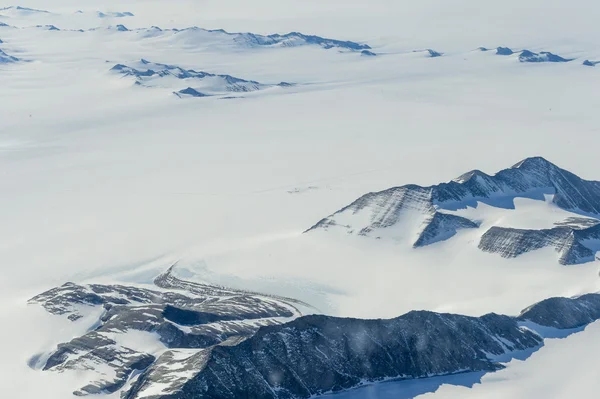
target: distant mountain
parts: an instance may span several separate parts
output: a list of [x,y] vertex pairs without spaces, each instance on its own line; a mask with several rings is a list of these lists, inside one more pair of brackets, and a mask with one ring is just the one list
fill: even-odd
[[583,65],[588,66],[594,67],[595,66],[598,64],[600,64],[600,61],[596,61],[586,60],[583,63]]
[[[524,50],[514,51],[510,48],[506,47],[496,47],[496,55],[509,56],[515,54],[519,54],[518,58],[520,62],[531,62],[535,63],[544,62],[568,62],[573,60],[571,59],[567,59],[552,53],[543,51],[539,53],[536,53],[529,50]],[[488,51],[488,49],[483,47],[478,48],[482,51]]]
[[8,55],[4,51],[0,50],[0,64],[7,63],[11,63],[20,61],[20,59],[16,57]]
[[49,11],[43,10],[24,7],[18,6],[10,6],[6,7],[0,8],[0,12],[5,11],[9,11],[17,13],[23,13],[21,14],[28,13],[49,13]]
[[[377,238],[408,239],[415,248],[451,238],[459,229],[478,228],[478,222],[450,213],[468,207],[476,207],[478,202],[502,208],[514,208],[514,199],[519,197],[537,199],[544,199],[544,195],[552,195],[552,202],[558,207],[577,214],[600,215],[600,182],[584,180],[540,157],[533,157],[524,160],[492,176],[478,170],[471,171],[449,182],[427,187],[407,185],[366,194],[347,206],[320,221],[306,231],[340,229],[348,233]],[[589,250],[575,252],[579,247],[575,242],[569,249],[556,243],[557,239],[562,242],[571,234],[577,236],[579,244],[586,245],[588,235],[594,235],[594,230],[582,230],[575,227],[562,226],[551,231],[523,232],[507,229],[495,228],[486,233],[480,247],[486,251],[499,252],[498,248],[507,238],[535,234],[546,238],[543,245],[538,239],[535,245],[529,241],[519,242],[519,248],[505,252],[505,256],[511,256],[526,252],[536,246],[559,245],[562,251],[570,252],[563,260],[568,263],[589,258]]]
[[497,55],[511,55],[514,53],[513,50],[507,47],[497,47],[496,52]]
[[[143,59],[130,65],[118,64],[114,66],[110,70],[125,76],[134,78],[137,85],[149,87],[162,87],[177,90],[173,93],[180,97],[202,97],[229,94],[233,92],[251,92],[274,87],[288,87],[292,84],[285,82],[281,82],[277,84],[264,84],[256,81],[237,78],[230,75],[216,74],[188,69],[184,69],[179,66],[155,63]],[[188,88],[182,89],[177,88],[188,84]]]
[[314,35],[308,35],[298,32],[292,32],[285,34],[260,35],[252,33],[231,33],[220,31],[230,35],[234,35],[237,42],[250,45],[263,46],[267,46],[280,45],[286,47],[291,47],[303,45],[317,45],[326,49],[337,48],[355,51],[370,50],[370,46],[366,44],[362,44],[350,41],[345,41],[326,38]]
[[115,18],[132,17],[135,15],[134,14],[130,12],[103,12],[97,11],[96,14],[99,18]]
[[358,52],[368,51],[369,55],[375,54],[369,45],[355,42],[327,38],[314,35],[309,35],[298,32],[292,32],[285,34],[277,34],[263,35],[247,32],[229,32],[222,29],[217,29],[213,30],[196,27],[197,26],[181,29],[163,29],[157,26],[153,26],[149,28],[143,28],[132,30],[136,33],[146,37],[155,37],[159,36],[172,35],[174,40],[183,40],[189,45],[197,44],[201,45],[208,40],[212,40],[214,45],[215,40],[250,48],[267,47],[293,47],[310,45],[319,46],[325,49],[337,49],[341,51]]
[[519,62],[532,62],[536,63],[543,62],[568,62],[573,60],[571,59],[566,59],[550,52],[545,52],[535,53],[528,50],[523,50],[519,56]]
[[45,30],[54,31],[60,31],[60,29],[53,25],[36,25],[37,28],[41,28]]

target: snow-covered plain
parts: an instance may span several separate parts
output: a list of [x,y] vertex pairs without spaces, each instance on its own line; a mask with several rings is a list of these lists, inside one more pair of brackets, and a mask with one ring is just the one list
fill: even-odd
[[[554,295],[573,295],[600,290],[597,262],[568,267],[560,266],[551,247],[509,260],[476,249],[483,230],[463,231],[449,241],[418,249],[339,234],[300,234],[315,223],[365,193],[408,183],[427,185],[447,181],[476,168],[492,174],[528,156],[541,155],[584,178],[600,180],[598,94],[600,68],[581,65],[586,60],[600,60],[599,5],[589,0],[512,0],[490,4],[464,0],[388,1],[179,1],[15,0],[0,6],[0,50],[22,61],[0,64],[0,238],[1,278],[0,380],[12,398],[64,399],[84,376],[38,372],[27,367],[28,359],[90,328],[83,319],[77,325],[25,304],[30,297],[67,281],[148,283],[176,260],[188,278],[297,297],[330,314],[365,317],[393,317],[415,308],[479,315],[491,311],[515,314],[530,303]],[[594,397],[595,381],[588,373],[597,350],[598,325],[592,325],[584,332],[548,344],[528,360],[488,376],[472,389],[445,387],[430,397]],[[257,92],[247,98],[176,98],[170,89],[139,87],[109,71],[116,63],[129,64],[141,59],[266,83],[295,82],[297,86]],[[376,57],[317,46],[245,46],[221,36],[191,30],[177,34],[157,32],[153,27],[181,29],[191,27],[263,34],[297,32],[369,44]],[[485,212],[487,224],[542,228],[563,219],[563,212],[541,201],[518,200],[516,212],[482,206],[465,211],[472,216]],[[519,63],[518,54],[502,56],[478,50],[479,46],[548,51],[573,60],[567,63]],[[552,364],[575,364],[582,367],[553,368]],[[432,58],[427,48],[444,54]],[[117,30],[120,23],[132,31]]]

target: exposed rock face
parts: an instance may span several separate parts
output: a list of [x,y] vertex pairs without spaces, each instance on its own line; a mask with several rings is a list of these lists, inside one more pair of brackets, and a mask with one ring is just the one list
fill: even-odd
[[486,252],[497,253],[506,258],[512,258],[534,250],[549,246],[554,247],[559,254],[559,263],[565,265],[578,264],[593,261],[596,253],[600,248],[600,221],[587,218],[589,227],[585,227],[587,223],[579,224],[564,224],[551,229],[536,230],[518,229],[499,227],[491,227],[482,237],[479,245],[480,249]]
[[585,60],[583,63],[584,66],[588,66],[593,67],[600,63],[600,61],[597,61]]
[[513,50],[507,47],[497,47],[496,52],[497,55],[511,55],[514,53]]
[[444,54],[432,49],[427,49],[426,51],[428,52],[429,56],[433,58],[442,56]]
[[[47,360],[42,370],[64,371],[69,370],[85,370],[97,374],[97,381],[92,381],[73,393],[78,396],[90,394],[111,393],[122,388],[129,377],[135,370],[144,370],[154,362],[155,357],[149,354],[139,352],[124,346],[118,345],[116,341],[99,332],[90,332],[67,343],[59,345],[57,349]],[[105,372],[106,368],[110,371]]]
[[286,87],[290,86],[290,83],[284,82],[277,84],[263,84],[256,81],[240,79],[229,75],[219,75],[201,71],[189,70],[184,69],[179,66],[155,63],[143,59],[131,65],[118,64],[112,67],[111,71],[117,72],[125,76],[129,76],[134,78],[137,85],[149,87],[171,87],[174,79],[176,85],[178,80],[185,81],[181,84],[193,84],[195,87],[189,87],[173,92],[180,97],[203,97],[211,95],[221,95],[233,92],[249,92],[261,90],[274,86]]
[[157,286],[170,286],[173,290],[168,292],[118,285],[80,285],[69,283],[34,297],[30,302],[40,304],[51,313],[66,316],[74,322],[95,309],[104,308],[96,326],[82,336],[60,345],[49,355],[41,367],[45,370],[93,370],[97,375],[91,382],[74,393],[78,395],[117,391],[121,389],[134,371],[147,369],[156,359],[155,354],[145,352],[145,348],[133,348],[123,339],[133,332],[143,332],[163,348],[184,348],[188,350],[197,350],[226,342],[237,342],[253,334],[259,327],[282,323],[300,315],[296,306],[303,303],[293,300],[287,301],[282,297],[271,297],[258,294],[182,281],[172,276],[172,268],[157,279]]
[[[308,398],[322,393],[355,387],[363,381],[374,381],[390,378],[419,378],[468,371],[494,370],[503,367],[493,361],[492,356],[539,346],[542,342],[539,336],[518,326],[515,320],[509,317],[491,314],[478,318],[420,311],[412,312],[392,320],[369,320],[345,319],[322,316],[307,316],[284,325],[262,328],[251,338],[235,346],[217,346],[199,355],[194,366],[196,374],[179,392],[157,398],[238,398],[242,397],[265,398]],[[130,399],[139,398],[144,386],[153,382],[153,369],[142,374],[126,398]]]
[[391,188],[383,191],[366,194],[347,206],[320,221],[308,230],[341,228],[348,233],[379,238],[386,237],[399,240],[408,234],[408,238],[415,247],[425,245],[449,238],[460,229],[478,227],[478,222],[444,212],[474,206],[479,202],[503,208],[514,208],[514,198],[521,197],[543,200],[544,194],[553,195],[553,202],[561,208],[576,213],[600,215],[600,182],[584,180],[540,157],[525,159],[512,167],[501,171],[492,176],[478,170],[471,171],[450,182],[428,187],[409,185]]
[[[561,329],[571,329],[583,326],[600,318],[600,295],[592,294],[573,299],[552,298],[533,305],[516,317],[493,314],[477,317],[416,311],[388,320],[361,320],[318,315],[299,317],[296,305],[307,305],[291,300],[176,279],[171,269],[156,279],[156,286],[176,291],[162,291],[123,286],[67,284],[31,299],[51,312],[76,320],[89,308],[105,308],[95,327],[82,336],[60,345],[44,361],[43,370],[86,370],[96,372],[97,377],[74,393],[80,395],[121,391],[123,399],[186,399],[199,398],[222,399],[243,397],[277,399],[305,398],[387,379],[412,379],[472,371],[494,371],[503,367],[497,360],[510,358],[513,352],[536,349],[544,343],[542,337],[526,326],[530,323]],[[123,338],[133,332],[154,336],[164,349],[150,353],[138,348],[131,348]],[[129,389],[124,385],[135,373]]]
[[571,329],[581,327],[600,319],[600,294],[588,294],[575,298],[565,298],[559,297],[546,299],[523,310],[518,319],[524,321],[530,321],[539,325],[563,329]]

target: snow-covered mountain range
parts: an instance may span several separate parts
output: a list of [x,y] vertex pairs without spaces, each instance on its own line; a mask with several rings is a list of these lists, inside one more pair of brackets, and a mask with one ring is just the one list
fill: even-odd
[[[235,93],[246,93],[274,87],[290,87],[292,83],[282,82],[275,84],[263,84],[256,81],[246,80],[223,74],[219,75],[207,72],[183,69],[179,66],[155,63],[143,59],[127,65],[119,64],[113,66],[110,70],[135,79],[135,84],[147,87],[158,87],[176,89],[173,93],[179,97],[202,97]],[[185,85],[189,87],[177,90],[180,87]]]
[[415,2],[316,0],[146,1],[31,0],[0,5],[0,217],[0,320],[0,383],[10,399],[64,399],[76,396],[103,399],[296,398],[379,399],[595,399],[600,389],[595,363],[600,354],[600,257],[600,183],[596,181],[599,115],[596,88],[599,82],[596,5],[587,0],[510,0],[480,4],[434,0]]
[[584,180],[540,157],[532,157],[522,161],[493,175],[476,170],[468,172],[450,182],[428,187],[406,185],[364,195],[352,203],[320,221],[306,232],[318,229],[333,230],[341,229],[349,234],[400,241],[409,240],[414,247],[420,247],[451,238],[460,230],[478,228],[483,220],[474,220],[455,214],[461,209],[476,208],[478,203],[503,208],[514,208],[514,199],[525,198],[543,201],[549,200],[554,206],[573,213],[590,217],[563,223],[553,229],[527,230],[493,226],[483,234],[479,247],[486,252],[496,252],[506,257],[514,257],[530,251],[552,245],[560,254],[560,264],[575,264],[594,260],[595,251],[600,250],[600,230],[596,227],[600,222],[597,218],[600,214],[600,182]]

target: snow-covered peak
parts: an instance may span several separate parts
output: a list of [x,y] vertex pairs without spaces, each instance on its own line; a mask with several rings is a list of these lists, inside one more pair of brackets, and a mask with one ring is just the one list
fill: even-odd
[[479,176],[480,177],[489,177],[488,175],[483,172],[479,170],[472,170],[452,180],[455,182],[460,183],[464,183],[470,180]]
[[522,160],[511,167],[512,169],[523,168],[542,168],[546,169],[552,167],[556,168],[556,165],[555,165],[541,156],[536,156],[534,157],[529,157]]

